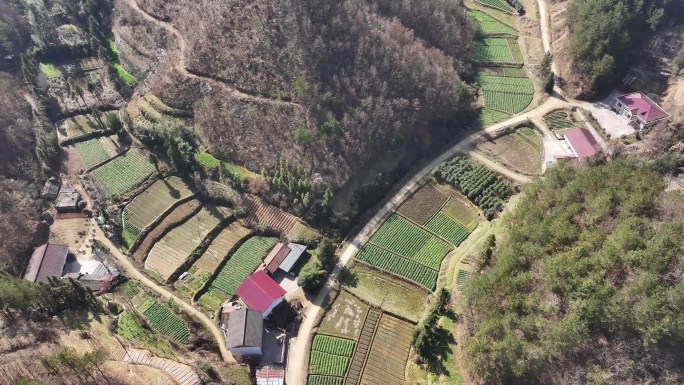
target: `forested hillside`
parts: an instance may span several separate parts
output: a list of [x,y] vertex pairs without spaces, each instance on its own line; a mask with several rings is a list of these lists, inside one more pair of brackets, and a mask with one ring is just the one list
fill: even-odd
[[[255,171],[273,168],[281,158],[321,176],[324,183],[335,189],[354,177],[371,157],[405,145],[412,148],[412,155],[444,145],[450,136],[462,129],[462,121],[471,114],[472,92],[461,80],[460,73],[468,70],[466,63],[471,49],[472,32],[465,18],[462,3],[457,0],[418,5],[348,0],[341,2],[220,2],[205,0],[195,2],[144,0],[138,3],[143,10],[178,29],[187,43],[185,63],[189,72],[201,76],[192,80],[169,71],[153,77],[151,86],[165,102],[193,108],[196,133],[214,156],[242,164]],[[249,95],[239,97],[200,79],[209,77]]]
[[[661,30],[677,25],[681,25],[684,17],[684,3],[680,0],[652,0],[640,1],[618,0],[570,0],[565,15],[565,33],[560,33],[553,37],[561,40],[554,42],[554,50],[561,60],[563,77],[570,87],[572,92],[588,96],[612,86],[623,77],[631,64],[641,56],[649,37]],[[566,33],[570,33],[568,43],[563,41]]]
[[521,201],[506,221],[507,229],[484,273],[476,276],[466,290],[463,316],[469,331],[464,347],[470,372],[485,383],[518,384],[549,383],[578,384],[680,384],[684,380],[682,343],[684,339],[684,281],[682,239],[684,232],[684,193],[680,190],[664,192],[665,180],[657,170],[663,164],[657,161],[649,165],[633,160],[615,160],[609,163],[579,171],[569,164],[561,164],[550,170],[543,179],[525,187]]

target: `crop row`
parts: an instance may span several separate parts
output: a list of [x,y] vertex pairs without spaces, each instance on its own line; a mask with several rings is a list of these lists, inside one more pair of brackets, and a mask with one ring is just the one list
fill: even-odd
[[452,243],[457,246],[467,238],[469,234],[468,230],[444,213],[440,211],[426,224],[426,228],[435,233],[447,239]]
[[340,377],[323,375],[309,375],[308,380],[308,385],[343,385],[344,378]]
[[370,242],[395,253],[416,261],[429,267],[438,270],[445,255],[451,250],[451,246],[423,230],[415,226],[396,214],[389,217],[370,239]]
[[94,166],[106,160],[110,157],[100,142],[99,138],[95,138],[80,142],[75,143],[75,147],[79,154],[84,164],[85,168],[89,168]]
[[488,90],[483,90],[484,104],[486,107],[501,111],[510,114],[515,114],[522,111],[532,102],[533,96],[532,94],[525,94],[511,93]]
[[161,333],[170,337],[181,343],[185,344],[189,343],[189,331],[184,321],[182,320],[169,309],[155,301],[154,302],[142,310],[143,315],[147,318],[153,328]]
[[545,116],[544,118],[552,130],[571,128],[575,126],[575,123],[570,120],[568,114],[563,111],[557,111],[552,113]]
[[349,361],[349,357],[330,354],[318,351],[311,351],[311,357],[309,371],[312,374],[320,374],[344,377]]
[[518,35],[516,30],[500,22],[494,18],[483,12],[475,10],[469,10],[468,15],[474,19],[478,25],[481,33],[485,35],[492,34],[503,34]]
[[482,73],[478,73],[477,80],[481,90],[493,91],[516,94],[527,94],[531,95],[534,94],[534,86],[529,78],[517,77],[501,76]]
[[314,338],[312,346],[312,350],[349,357],[352,355],[354,347],[354,341],[349,339],[334,337],[325,335],[317,334]]
[[210,290],[218,290],[228,296],[233,296],[241,283],[256,269],[267,254],[275,245],[278,241],[278,238],[270,237],[252,237],[239,247],[216,276],[210,287]]
[[484,165],[473,163],[468,157],[460,156],[441,164],[435,169],[434,174],[437,179],[448,183],[460,191],[485,211],[486,216],[491,220],[501,207],[501,200],[507,198],[513,192],[511,186],[500,176],[493,171],[488,169]]
[[381,318],[371,346],[361,379],[360,384],[394,384],[405,383],[405,370],[410,349],[410,342],[412,333],[414,329],[414,325],[384,313]]
[[250,234],[250,230],[242,226],[237,222],[232,222],[219,233],[213,240],[209,246],[195,264],[201,271],[214,273],[214,272],[220,263],[240,240]]
[[482,127],[486,127],[490,125],[505,119],[511,115],[501,111],[489,108],[483,107],[481,110],[480,120]]
[[508,38],[507,40],[513,58],[513,62],[522,64],[524,61],[523,56],[517,41],[516,39]]
[[[513,62],[512,54],[507,44],[505,39],[490,38],[486,38],[475,41],[475,60],[481,62],[494,62],[509,63]],[[499,39],[504,44],[497,44]]]
[[476,0],[476,2],[493,8],[498,9],[511,14],[515,13],[515,10],[506,3],[504,1],[498,0]]
[[155,171],[154,166],[141,154],[137,151],[133,150],[129,150],[128,152],[97,168],[91,171],[108,196],[118,195],[126,192],[142,182],[148,176]]
[[465,270],[459,269],[456,280],[456,286],[458,290],[462,290],[465,286],[470,276],[469,272]]
[[368,242],[356,256],[357,259],[365,262],[377,267],[401,276],[425,286],[431,290],[434,290],[437,281],[438,271],[417,263],[409,259],[402,257],[380,248]]

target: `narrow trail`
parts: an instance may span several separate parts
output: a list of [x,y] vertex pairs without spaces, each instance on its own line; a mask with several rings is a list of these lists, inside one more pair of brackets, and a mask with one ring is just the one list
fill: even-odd
[[174,64],[173,68],[187,77],[197,79],[215,84],[224,89],[232,96],[237,99],[248,100],[254,101],[260,103],[287,105],[301,109],[306,113],[308,126],[308,113],[304,107],[297,103],[270,99],[261,96],[250,94],[240,91],[226,82],[211,77],[203,76],[191,72],[187,69],[186,60],[186,54],[188,51],[188,46],[187,42],[180,32],[172,25],[153,16],[141,8],[139,6],[135,0],[124,0],[126,4],[142,16],[146,20],[168,31],[175,36],[178,42],[180,51],[178,62]]
[[215,340],[218,345],[223,359],[226,363],[235,364],[236,362],[229,350],[225,347],[223,334],[214,321],[210,319],[203,313],[191,305],[177,297],[172,293],[163,288],[139,272],[135,266],[129,261],[128,257],[121,252],[105,235],[101,228],[94,222],[95,235],[92,237],[102,243],[117,260],[118,266],[127,278],[137,280],[154,291],[166,300],[171,299],[188,313],[191,314],[204,324],[207,329],[210,330]]

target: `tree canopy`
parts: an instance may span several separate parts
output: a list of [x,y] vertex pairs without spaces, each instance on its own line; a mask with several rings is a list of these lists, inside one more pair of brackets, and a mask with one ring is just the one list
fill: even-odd
[[616,383],[644,383],[658,379],[664,383],[679,383],[683,380],[681,346],[684,341],[684,298],[682,237],[684,233],[682,219],[660,214],[665,179],[650,167],[631,161],[621,160],[579,171],[568,164],[560,164],[548,172],[546,177],[525,188],[521,201],[507,220],[507,232],[493,254],[491,268],[483,275],[476,275],[465,290],[466,320],[472,327],[472,335],[466,339],[465,348],[471,371],[493,383],[548,383],[563,378],[565,383],[591,383],[591,377],[607,375]]

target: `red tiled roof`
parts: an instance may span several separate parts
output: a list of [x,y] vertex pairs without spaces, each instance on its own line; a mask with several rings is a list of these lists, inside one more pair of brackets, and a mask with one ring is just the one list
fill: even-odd
[[44,281],[48,276],[54,276],[61,277],[68,253],[68,247],[63,245],[53,244],[48,243],[35,249],[32,255],[24,278],[32,282]]
[[291,250],[287,245],[283,243],[278,243],[264,261],[266,271],[272,274],[276,271],[286,257],[287,257]]
[[639,92],[623,95],[618,97],[619,101],[629,108],[633,115],[639,116],[644,122],[649,123],[669,116],[670,115],[648,97]]
[[565,133],[565,137],[568,141],[578,157],[586,157],[594,155],[597,151],[598,145],[592,134],[586,129],[579,127],[575,127]]
[[264,312],[275,300],[285,295],[287,292],[262,270],[260,270],[246,278],[237,290],[236,293],[242,300],[246,304],[251,308]]

